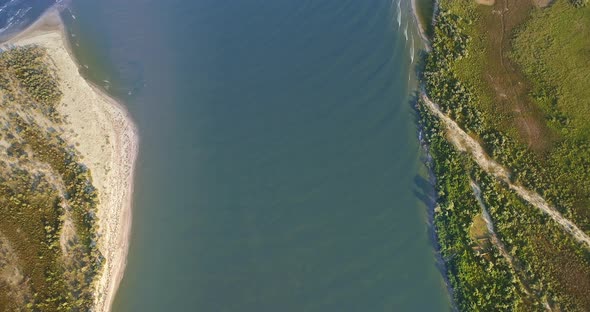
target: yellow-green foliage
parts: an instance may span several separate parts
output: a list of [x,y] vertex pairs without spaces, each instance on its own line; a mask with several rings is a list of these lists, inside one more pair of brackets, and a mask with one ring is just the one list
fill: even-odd
[[0,63],[4,71],[6,71],[31,98],[40,103],[52,108],[58,104],[61,98],[62,94],[58,86],[57,78],[50,74],[46,61],[46,52],[41,48],[34,46],[27,46],[13,48],[0,54]]

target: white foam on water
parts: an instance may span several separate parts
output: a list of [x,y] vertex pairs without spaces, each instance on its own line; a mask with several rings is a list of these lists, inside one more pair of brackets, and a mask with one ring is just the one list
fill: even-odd
[[414,56],[415,52],[414,47],[414,41],[413,37],[410,37],[411,41],[411,44],[410,55],[412,65],[414,61]]
[[404,31],[404,35],[407,42],[408,39],[408,24],[406,23]]
[[0,28],[0,33],[4,33],[6,30],[11,31],[11,29],[17,28],[26,22],[25,17],[28,12],[34,8],[31,6],[24,8],[18,8],[19,5],[21,5],[23,1],[19,0],[11,0],[3,5],[0,9],[0,13],[2,18],[6,18],[4,27]]
[[20,0],[12,0],[8,2],[1,7],[0,8],[0,13],[7,8],[16,3],[17,5],[19,1]]

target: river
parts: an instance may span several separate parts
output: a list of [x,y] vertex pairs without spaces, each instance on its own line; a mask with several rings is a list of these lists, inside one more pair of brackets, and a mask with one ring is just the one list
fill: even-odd
[[428,221],[428,194],[431,190],[426,181],[417,138],[416,119],[409,96],[414,87],[414,55],[418,55],[419,39],[408,1],[370,0],[225,0],[125,0],[74,0],[63,13],[75,53],[86,75],[125,103],[139,126],[141,138],[135,188],[132,239],[126,272],[112,310],[116,311],[449,311],[449,297],[437,266]]

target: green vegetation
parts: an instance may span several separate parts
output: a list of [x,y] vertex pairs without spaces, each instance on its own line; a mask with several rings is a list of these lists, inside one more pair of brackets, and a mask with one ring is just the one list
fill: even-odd
[[61,119],[55,109],[61,100],[58,79],[52,71],[44,50],[38,47],[30,46],[9,49],[0,53],[0,94],[2,101],[0,108],[0,148],[5,150],[0,160],[0,311],[89,311],[93,302],[93,283],[101,266],[102,258],[95,246],[97,238],[95,210],[97,197],[88,170],[78,162],[76,150],[66,144],[58,130]]
[[558,1],[549,10],[535,10],[527,22],[518,29],[517,35],[513,42],[514,50],[513,57],[521,66],[527,78],[532,84],[531,95],[543,110],[553,128],[562,136],[566,136],[572,139],[590,139],[590,125],[585,117],[590,116],[590,108],[587,104],[590,97],[590,88],[588,88],[588,79],[590,72],[590,19],[590,8],[575,8],[564,1]]
[[[512,182],[536,191],[585,232],[590,234],[590,125],[590,89],[586,86],[590,73],[590,8],[568,0],[558,0],[546,8],[535,7],[531,1],[499,0],[491,7],[478,5],[472,0],[442,0],[440,5],[432,40],[432,50],[426,58],[422,79],[428,95],[443,111],[480,142],[491,156],[510,170]],[[438,121],[423,105],[419,105],[424,131],[434,162],[433,170],[438,179],[436,185],[439,196],[435,222],[443,256],[448,265],[448,276],[455,290],[455,300],[460,309],[466,311],[528,311],[545,310],[547,306],[564,311],[590,311],[590,251],[576,242],[549,218],[519,198],[502,183],[484,173],[469,159],[470,155],[458,153],[447,141]],[[483,198],[493,220],[498,235],[517,264],[514,270],[510,270],[493,246],[474,248],[474,233],[479,233],[474,225],[479,209],[469,185],[470,180],[476,181],[482,189]]]
[[412,0],[416,2],[415,3],[415,7],[418,19],[418,21],[423,28],[426,36],[430,37],[432,34],[433,28],[432,24],[432,20],[434,15],[435,7],[435,0]]
[[587,5],[588,1],[589,0],[570,0],[571,4],[576,7],[579,8]]
[[25,90],[32,99],[48,107],[55,107],[60,101],[62,94],[58,87],[57,78],[51,75],[46,62],[44,49],[30,48],[14,48],[3,53],[1,58],[3,70],[6,70],[7,74],[18,82],[20,86]]
[[438,120],[420,105],[423,127],[427,130],[425,136],[430,145],[430,150],[435,164],[432,169],[437,177],[436,188],[438,192],[437,208],[435,210],[435,224],[443,258],[447,264],[449,281],[454,289],[455,301],[460,309],[466,311],[503,311],[515,310],[522,302],[519,288],[514,278],[510,272],[508,264],[495,248],[491,247],[484,254],[477,252],[472,246],[478,243],[470,236],[470,226],[474,217],[480,213],[480,209],[469,183],[469,176],[464,173],[475,167],[466,155],[458,154],[445,138]]

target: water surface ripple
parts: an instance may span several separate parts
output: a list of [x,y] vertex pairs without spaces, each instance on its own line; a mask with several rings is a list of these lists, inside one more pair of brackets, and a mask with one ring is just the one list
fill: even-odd
[[[111,0],[94,1],[74,0],[71,11],[78,17],[67,21],[81,62],[90,68],[84,74],[101,83],[127,103],[141,131],[141,146],[136,187],[132,244],[126,273],[114,306],[114,311],[448,311],[448,300],[435,261],[426,223],[426,207],[419,197],[429,187],[423,182],[413,112],[409,102],[410,46],[414,41],[406,41],[403,30],[410,21],[409,3],[402,2],[402,31],[397,24],[398,6],[389,0],[250,0],[197,0],[193,1]],[[408,36],[416,36],[411,23]]]

